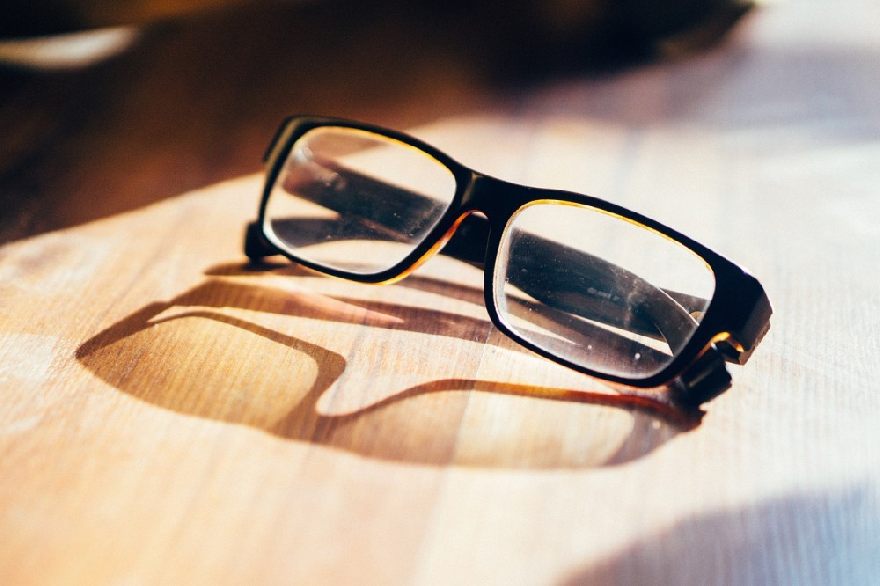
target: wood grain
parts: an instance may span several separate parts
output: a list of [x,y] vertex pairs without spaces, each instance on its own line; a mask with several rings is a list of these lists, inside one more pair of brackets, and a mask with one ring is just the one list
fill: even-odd
[[[394,287],[358,286],[285,265],[249,271],[239,250],[243,225],[255,213],[260,177],[247,173],[147,205],[133,205],[2,245],[0,253],[0,569],[4,583],[594,584],[872,584],[880,577],[880,438],[875,375],[880,354],[878,289],[880,128],[877,7],[853,0],[845,11],[819,3],[781,4],[755,14],[728,45],[701,57],[597,78],[559,80],[520,93],[514,110],[446,115],[411,130],[467,163],[510,180],[603,195],[674,226],[751,269],[762,280],[775,307],[772,329],[748,365],[734,371],[734,386],[698,417],[685,420],[658,404],[629,398],[519,349],[491,327],[483,309],[479,272],[438,256]],[[96,198],[109,193],[90,183]]]

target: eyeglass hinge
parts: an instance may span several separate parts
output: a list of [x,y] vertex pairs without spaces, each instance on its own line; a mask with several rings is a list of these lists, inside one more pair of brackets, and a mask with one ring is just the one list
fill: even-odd
[[678,404],[693,406],[699,405],[716,397],[728,389],[731,385],[732,379],[726,368],[725,359],[720,349],[713,344],[704,350],[700,356],[677,378],[672,387],[672,397]]

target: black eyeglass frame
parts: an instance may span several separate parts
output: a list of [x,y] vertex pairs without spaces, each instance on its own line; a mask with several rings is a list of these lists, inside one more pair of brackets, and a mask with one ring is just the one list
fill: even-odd
[[[248,227],[245,240],[245,254],[254,262],[266,256],[279,255],[321,273],[362,283],[387,284],[402,279],[440,250],[455,233],[460,223],[473,212],[482,212],[488,221],[489,231],[484,258],[484,301],[492,323],[506,335],[541,356],[592,377],[637,388],[671,387],[679,401],[698,404],[710,399],[730,386],[730,377],[723,363],[745,364],[768,329],[772,308],[761,284],[741,267],[681,233],[641,214],[596,197],[567,191],[525,186],[498,179],[465,166],[438,149],[408,134],[365,123],[329,117],[291,116],[282,121],[264,156],[267,172],[256,222]],[[682,245],[703,259],[714,274],[715,288],[702,320],[673,360],[657,373],[641,377],[628,377],[596,371],[560,357],[521,337],[503,321],[496,305],[494,282],[496,261],[506,225],[524,205],[545,202],[584,205],[633,221]],[[388,269],[367,274],[331,268],[298,256],[276,241],[266,229],[266,209],[277,179],[295,143],[309,131],[322,127],[334,127],[369,132],[416,148],[446,167],[453,175],[456,187],[452,201],[438,223],[410,254]]]

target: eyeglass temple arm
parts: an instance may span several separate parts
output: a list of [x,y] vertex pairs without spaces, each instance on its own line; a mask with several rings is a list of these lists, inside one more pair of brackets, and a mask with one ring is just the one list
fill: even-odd
[[[703,307],[702,301],[692,297],[660,289],[619,266],[579,250],[528,233],[520,234],[521,246],[534,254],[518,256],[525,274],[542,274],[541,282],[522,278],[518,271],[507,276],[510,283],[535,299],[552,307],[623,328],[632,332],[666,339],[675,350],[686,342],[686,337],[692,330],[693,320],[685,306]],[[470,215],[460,224],[456,233],[440,253],[482,268],[485,247],[489,234],[489,223],[484,217]]]
[[[585,285],[570,292],[581,296],[576,303],[566,303],[566,310],[591,319],[598,319],[634,332],[665,339],[674,350],[679,343],[678,330],[689,333],[692,328],[690,313],[705,308],[705,300],[674,291],[661,289],[612,263],[555,242],[543,241],[542,257],[568,259],[546,273],[560,284],[570,281]],[[388,227],[396,224],[416,225],[431,215],[438,202],[426,196],[396,185],[390,185],[329,161],[320,161],[320,168],[329,184],[309,190],[308,183],[293,186],[299,195],[332,210],[344,211],[356,220],[349,222],[352,227],[359,222],[372,230],[382,230],[384,238],[404,239],[405,235]],[[767,330],[772,311],[763,289],[755,279],[747,276],[736,293],[737,310],[728,315],[730,339],[716,341],[716,345],[727,361],[744,364]],[[488,224],[483,217],[468,216],[442,252],[479,266],[483,263]],[[628,300],[623,322],[608,313],[610,303],[592,303],[582,296],[590,293],[590,285],[614,296],[614,284],[625,281],[626,286],[617,290],[617,298]],[[248,255],[254,258],[276,253],[274,247],[264,242],[261,230],[251,230],[247,241]],[[558,295],[550,296],[546,287],[536,291],[533,283],[517,283],[515,276],[513,284],[546,303],[558,306],[565,300]],[[377,201],[399,204],[393,208],[373,205]],[[550,293],[565,289],[558,285]]]
[[[675,351],[687,340],[683,338],[692,330],[693,321],[686,307],[702,308],[705,302],[696,298],[659,289],[625,269],[591,255],[554,242],[531,236],[530,240],[538,258],[557,260],[550,266],[533,267],[544,275],[543,282],[540,286],[532,281],[513,277],[512,283],[531,296],[553,307],[645,335],[667,340]],[[406,236],[388,227],[395,224],[410,225],[418,218],[428,217],[432,207],[436,205],[430,198],[398,186],[387,184],[340,166],[334,166],[332,173],[344,183],[345,190],[327,189],[326,185],[311,190],[308,182],[295,186],[298,195],[332,210],[342,210],[374,229],[382,228],[383,236],[400,240]],[[489,225],[484,217],[472,215],[466,218],[441,253],[483,268]],[[261,230],[252,225],[248,230],[245,246],[245,253],[253,260],[276,253],[274,246],[264,241]],[[376,201],[401,204],[392,208],[372,205]],[[370,230],[365,230],[356,237],[370,238]],[[297,228],[305,229],[305,224],[299,219]]]
[[[605,323],[614,324],[615,320],[608,313],[610,300],[630,318],[633,310],[637,315],[626,323],[625,328],[629,331],[655,337],[660,332],[674,351],[687,341],[681,336],[689,336],[693,329],[691,313],[703,311],[707,303],[704,299],[676,291],[656,287],[647,281],[613,263],[560,243],[530,236],[531,245],[539,257],[555,259],[552,264],[538,267],[545,275],[540,289],[532,281],[518,282],[516,274],[511,275],[513,284],[529,295],[558,309],[563,309],[589,318],[597,317],[596,310],[604,310]],[[727,361],[742,365],[746,363],[769,329],[772,309],[764,289],[756,279],[747,274],[735,295],[741,303],[728,317],[731,332],[735,338],[720,339],[715,345]],[[485,218],[471,215],[465,219],[440,253],[482,268],[489,227]],[[589,296],[593,296],[593,303],[589,303]],[[591,316],[584,310],[592,310]]]

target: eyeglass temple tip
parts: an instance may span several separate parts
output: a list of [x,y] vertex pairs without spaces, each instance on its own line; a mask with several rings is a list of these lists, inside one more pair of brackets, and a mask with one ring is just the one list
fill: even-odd
[[243,247],[244,253],[252,263],[260,262],[263,258],[276,254],[274,248],[268,243],[263,234],[260,226],[256,220],[248,223],[245,231]]

